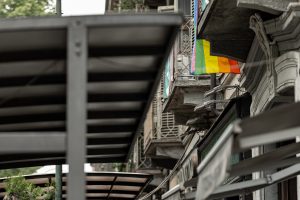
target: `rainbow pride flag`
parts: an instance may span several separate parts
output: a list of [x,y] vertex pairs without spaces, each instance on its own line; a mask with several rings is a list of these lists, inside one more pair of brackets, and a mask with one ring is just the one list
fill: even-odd
[[210,55],[210,44],[208,41],[200,39],[196,39],[195,44],[193,51],[192,61],[191,66],[191,73],[195,75],[207,74],[216,73],[236,73],[236,74],[240,73],[240,69],[237,61],[226,58],[225,57],[213,56]]
[[[190,69],[190,73],[194,75],[208,74],[215,73],[240,73],[240,68],[239,70],[238,62],[227,58],[216,56],[211,56],[210,53],[210,44],[207,40],[197,39],[197,28],[199,5],[199,0],[194,0],[194,32],[195,36],[194,43],[192,51],[192,57]],[[207,4],[207,0],[205,0],[201,1],[202,5],[201,6],[202,10],[204,10]]]

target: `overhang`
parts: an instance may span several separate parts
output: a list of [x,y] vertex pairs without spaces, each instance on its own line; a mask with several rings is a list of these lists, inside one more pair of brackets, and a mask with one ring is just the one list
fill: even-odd
[[288,5],[288,1],[283,1],[284,3],[281,8],[275,7],[270,7],[270,1],[252,1],[248,2],[247,0],[211,0],[202,15],[198,27],[198,37],[210,41],[211,47],[211,53],[212,55],[228,57],[240,61],[245,62],[254,37],[254,32],[249,27],[249,22],[250,18],[253,14],[258,13],[262,16],[264,20],[273,17],[282,13],[284,7]]
[[[109,199],[121,200],[125,199],[130,200],[137,199],[142,193],[145,188],[149,183],[152,179],[152,175],[150,175],[139,173],[130,173],[108,172],[95,172],[91,173],[86,173],[86,197],[85,199],[89,200],[98,199],[96,200]],[[55,181],[55,174],[41,174],[37,175],[32,175],[24,176],[27,181],[32,183],[38,186],[43,188],[48,186]],[[2,199],[5,195],[5,184],[6,178],[2,178],[0,181],[0,196]],[[66,199],[67,196],[66,191],[66,185],[67,183],[66,178],[66,174],[63,174],[62,190],[63,194],[63,199]]]
[[[244,194],[248,194],[257,190],[259,190],[271,185],[285,181],[295,176],[300,173],[300,164],[295,164],[297,165],[294,165],[279,171],[271,174],[267,174],[267,176],[263,178],[252,180],[245,181],[221,186],[216,189],[207,200],[212,200],[222,198],[226,198],[233,197]],[[183,199],[188,200],[195,200],[196,198],[196,193],[195,191],[185,192],[185,193],[179,190],[178,192],[177,190],[178,195],[184,196],[183,197]],[[170,190],[168,193],[171,192]],[[174,191],[173,194],[174,196]]]
[[[198,116],[194,111],[196,105],[203,101],[203,96],[204,92],[208,90],[210,86],[210,81],[208,76],[203,75],[199,80],[182,80],[178,79],[173,82],[170,95],[166,100],[163,105],[163,112],[170,112],[174,113],[175,119],[175,124],[185,125],[189,119],[194,118]],[[198,124],[203,128],[208,126],[208,123],[204,122],[206,123]],[[209,111],[203,115],[210,117]]]
[[[249,159],[244,160],[234,165],[230,166],[229,161],[232,154],[245,151],[255,147],[294,139],[300,135],[300,123],[297,116],[300,114],[300,102],[276,108],[254,117],[244,119],[233,123],[226,128],[216,143],[199,165],[197,170],[199,174],[198,179],[196,200],[220,198],[231,196],[248,191],[250,192],[287,179],[294,177],[300,173],[299,166],[300,159],[295,156],[299,153],[299,143],[294,143],[283,146],[274,150]],[[246,175],[261,171],[283,169],[273,174],[267,174],[265,178],[220,186],[227,177],[227,172],[230,177]]]
[[182,22],[182,17],[175,14],[150,14],[146,15],[118,15],[67,17],[50,17],[0,20],[0,138],[0,168],[7,168],[66,163],[66,152],[79,156],[86,149],[86,162],[125,162],[130,154],[137,136],[137,131],[142,125],[147,111],[157,87],[164,64],[180,26]]

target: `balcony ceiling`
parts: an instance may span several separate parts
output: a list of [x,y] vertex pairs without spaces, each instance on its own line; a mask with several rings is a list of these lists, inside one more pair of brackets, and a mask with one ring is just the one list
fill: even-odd
[[[175,116],[175,123],[179,125],[186,125],[187,121],[200,115],[194,112],[194,107],[202,103],[204,99],[203,95],[205,91],[209,90],[210,86],[210,76],[201,76],[200,80],[182,80],[178,79],[173,82],[172,87],[169,98],[164,102],[163,107],[163,112],[173,112]],[[204,126],[207,127],[207,123],[205,123]]]
[[[88,55],[87,62],[87,116],[86,123],[87,131],[86,135],[87,143],[87,162],[125,162],[135,142],[137,130],[141,126],[157,86],[164,63],[164,59],[168,54],[182,21],[181,15],[121,15],[66,17],[61,18],[53,17],[0,20],[0,124],[0,168],[5,168],[66,163],[66,145],[68,136],[72,137],[72,133],[66,133],[67,88],[73,87],[67,84],[67,44],[70,39],[68,28],[72,23],[82,23],[86,26]],[[68,49],[76,51],[76,40],[74,49]]]
[[[211,41],[211,54],[214,55],[229,57],[240,61],[245,62],[254,37],[254,32],[249,27],[249,20],[251,15],[258,13],[266,20],[282,13],[283,8],[273,7],[269,8],[270,1],[261,2],[242,0],[211,0],[209,4],[206,8],[200,20],[198,27],[198,37],[204,39]],[[274,1],[271,5],[276,5]],[[283,4],[287,6],[287,3]]]

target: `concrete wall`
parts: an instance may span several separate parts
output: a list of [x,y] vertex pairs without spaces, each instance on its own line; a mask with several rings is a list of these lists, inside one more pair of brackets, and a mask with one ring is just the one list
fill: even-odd
[[147,144],[149,139],[152,138],[152,134],[154,130],[153,129],[153,104],[151,104],[151,106],[149,108],[146,118],[144,122],[144,148],[145,148]]
[[[300,4],[291,6],[289,10],[280,17],[275,19],[264,22],[265,30],[269,38],[272,38],[272,47],[278,49],[277,56],[272,57],[274,72],[270,73],[270,66],[266,62],[267,59],[266,54],[260,47],[261,43],[257,40],[254,40],[252,47],[248,56],[248,59],[243,71],[242,78],[242,85],[253,95],[253,101],[251,107],[251,115],[253,116],[277,106],[281,104],[294,102],[295,79],[297,79],[299,67],[300,53],[299,51],[300,47]],[[253,200],[275,200],[280,199],[278,191],[278,185],[277,184],[267,187],[263,190],[255,192],[253,196]],[[257,148],[252,150],[253,156],[257,156],[263,152],[265,153],[275,148],[276,148],[275,144]],[[253,179],[261,177],[271,172],[265,171],[264,174],[260,173],[253,174]],[[270,41],[262,41],[267,44],[271,45]],[[252,67],[254,62],[258,64],[254,67]],[[274,86],[271,84],[274,80]]]

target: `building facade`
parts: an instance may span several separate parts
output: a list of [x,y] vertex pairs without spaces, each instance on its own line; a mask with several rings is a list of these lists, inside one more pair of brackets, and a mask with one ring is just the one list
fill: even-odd
[[[300,10],[300,3],[296,0],[212,0],[208,1],[194,0],[187,1],[177,0],[173,2],[160,2],[155,5],[160,12],[182,12],[186,20],[181,29],[177,40],[172,50],[159,88],[145,123],[143,135],[136,146],[136,162],[147,164],[143,169],[154,170],[159,176],[159,183],[167,180],[165,185],[157,184],[153,187],[161,187],[160,194],[152,197],[159,199],[203,199],[195,194],[199,187],[201,174],[197,170],[219,143],[226,128],[236,121],[245,119],[254,118],[286,104],[293,104],[299,100],[299,88]],[[283,160],[275,162],[284,150],[294,145],[299,140],[295,137],[272,143],[257,145],[230,155],[229,164],[232,170],[207,199],[220,199],[233,200],[237,199],[254,200],[295,200],[300,198],[299,191],[299,181],[296,176],[298,172],[274,182],[272,180],[263,186],[250,187],[248,183],[268,177],[298,163],[300,161]],[[211,45],[211,55],[221,56],[239,61],[240,74],[192,75],[190,70],[193,42],[195,37],[207,40]],[[272,154],[274,163],[273,167],[265,164],[262,159]],[[194,27],[194,8],[196,4],[200,14]],[[296,157],[295,152],[299,154],[299,147],[293,153],[285,154],[287,158]]]

